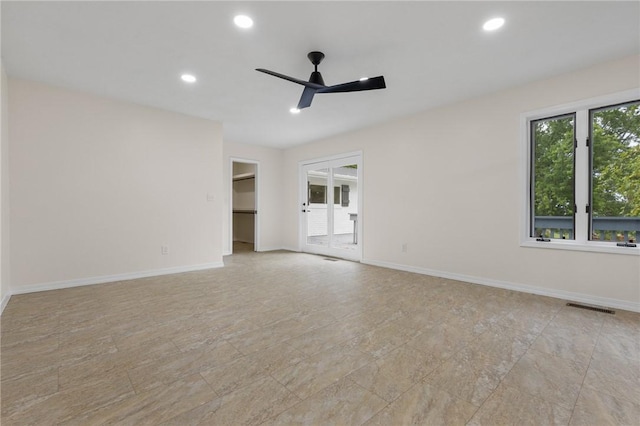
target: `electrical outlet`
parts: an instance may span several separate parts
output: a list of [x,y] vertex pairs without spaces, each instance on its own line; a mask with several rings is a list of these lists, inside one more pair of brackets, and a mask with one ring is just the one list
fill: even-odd
[[403,243],[402,246],[402,252],[405,253],[406,253],[408,249],[407,245],[408,247],[407,243]]
[[169,246],[164,245],[162,246],[161,247],[161,254],[164,255],[168,255],[169,253]]

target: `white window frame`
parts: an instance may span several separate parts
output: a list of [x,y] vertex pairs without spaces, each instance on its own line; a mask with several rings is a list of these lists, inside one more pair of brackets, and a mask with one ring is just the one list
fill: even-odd
[[[528,247],[610,253],[640,256],[640,247],[618,247],[615,242],[593,241],[588,239],[589,221],[589,215],[584,207],[589,204],[589,184],[590,180],[589,159],[589,148],[586,143],[589,130],[589,110],[634,101],[640,100],[640,88],[630,90],[553,107],[522,113],[520,119],[521,195],[522,193],[520,232],[521,247]],[[576,206],[575,219],[574,240],[566,240],[536,241],[536,237],[530,236],[531,222],[531,198],[530,190],[531,170],[531,135],[530,126],[533,121],[571,113],[575,113],[575,136],[577,140],[577,147],[574,152],[575,164],[575,202]]]

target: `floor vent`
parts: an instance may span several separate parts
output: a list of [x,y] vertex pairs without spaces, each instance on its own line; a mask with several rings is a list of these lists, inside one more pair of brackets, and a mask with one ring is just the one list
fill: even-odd
[[611,309],[605,308],[596,307],[585,305],[574,303],[567,303],[566,306],[568,306],[577,308],[590,310],[609,314],[615,314],[615,311]]
[[338,260],[339,259],[329,258],[325,258],[323,259],[329,261],[333,262],[337,262]]

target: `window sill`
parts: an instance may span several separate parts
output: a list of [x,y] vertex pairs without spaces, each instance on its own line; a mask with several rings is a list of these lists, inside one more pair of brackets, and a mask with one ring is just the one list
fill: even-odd
[[585,243],[564,240],[554,240],[547,242],[537,241],[533,239],[528,239],[521,242],[520,246],[530,248],[554,249],[575,251],[592,252],[615,254],[630,255],[640,256],[640,247],[619,247],[610,243],[587,242]]

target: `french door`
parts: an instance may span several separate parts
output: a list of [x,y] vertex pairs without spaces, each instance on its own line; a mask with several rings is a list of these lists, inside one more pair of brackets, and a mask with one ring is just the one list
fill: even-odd
[[301,165],[300,206],[301,244],[302,251],[360,261],[362,252],[360,241],[362,222],[360,209],[361,201],[361,154],[307,163]]

